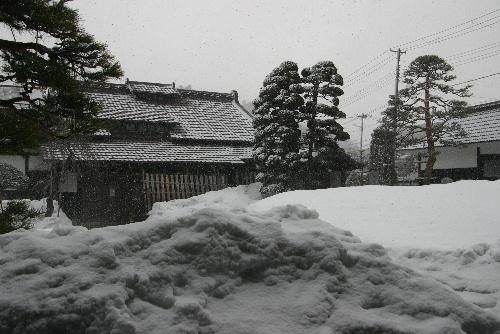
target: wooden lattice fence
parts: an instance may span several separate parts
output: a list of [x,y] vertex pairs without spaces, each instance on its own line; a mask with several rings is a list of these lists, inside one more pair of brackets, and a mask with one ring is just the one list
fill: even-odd
[[[230,186],[228,175],[220,173],[204,174],[181,174],[151,173],[143,172],[143,183],[145,199],[145,205],[147,210],[151,209],[153,203],[157,202],[174,200],[175,199],[183,199],[202,194],[211,191],[219,190]],[[255,178],[255,173],[250,171],[240,171],[234,175],[234,184],[248,184],[254,182]]]

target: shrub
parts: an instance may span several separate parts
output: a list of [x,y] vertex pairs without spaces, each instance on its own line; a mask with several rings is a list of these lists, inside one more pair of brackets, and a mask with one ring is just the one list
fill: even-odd
[[43,215],[43,211],[34,209],[30,207],[28,201],[9,201],[5,208],[1,210],[0,215],[0,234],[4,234],[18,229],[30,229],[33,227],[33,223],[35,219]]

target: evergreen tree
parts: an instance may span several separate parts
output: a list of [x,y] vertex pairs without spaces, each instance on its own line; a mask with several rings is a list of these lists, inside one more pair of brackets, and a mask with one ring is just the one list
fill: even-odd
[[[299,76],[297,64],[289,61],[283,63],[266,77],[258,99],[254,102],[255,110],[255,117],[254,121],[255,135],[254,157],[258,171],[257,180],[263,183],[262,194],[266,196],[287,190],[324,188],[329,185],[331,172],[352,169],[357,165],[337,144],[337,140],[347,140],[349,136],[335,120],[346,116],[338,109],[339,97],[344,93],[339,86],[343,84],[342,79],[332,62],[321,62],[309,68],[304,69]],[[306,122],[307,130],[302,140],[299,124]]]
[[370,146],[370,150],[369,171],[375,173],[378,177],[378,184],[389,185],[395,185],[397,181],[397,177],[395,167],[395,162],[396,140],[395,142],[396,135],[395,131],[381,124],[373,131]]
[[0,211],[3,211],[3,201],[4,192],[8,190],[18,190],[24,187],[27,183],[28,179],[20,170],[9,164],[4,163],[0,163]]
[[307,132],[304,138],[304,153],[305,163],[303,176],[305,181],[305,188],[310,189],[322,188],[328,185],[330,172],[334,170],[346,170],[355,167],[355,162],[338,145],[337,141],[349,140],[349,135],[336,120],[340,118],[345,118],[345,114],[338,108],[340,96],[344,94],[343,90],[339,87],[343,85],[343,79],[332,61],[322,61],[311,67],[301,70],[305,104],[301,107],[303,120],[307,122]]
[[258,173],[256,179],[263,184],[261,191],[264,196],[268,196],[295,188],[294,184],[296,176],[294,174],[299,159],[300,131],[298,126],[299,112],[299,107],[303,105],[303,99],[300,95],[301,89],[297,64],[289,61],[285,61],[271,72],[265,79],[259,94],[259,98],[254,101],[255,111],[255,117],[253,123],[255,130],[255,143],[253,156],[256,163]]
[[[21,92],[16,96],[0,99],[0,105],[2,116],[0,145],[5,144],[11,149],[34,146],[41,141],[56,137],[65,138],[77,133],[85,133],[93,131],[96,126],[95,117],[99,107],[81,92],[81,87],[88,82],[102,82],[110,78],[116,78],[122,75],[121,67],[108,52],[105,45],[94,40],[93,36],[85,32],[80,25],[77,11],[68,7],[65,0],[1,0],[0,5],[0,21],[11,30],[12,39],[0,39],[0,82],[11,82],[20,86]],[[6,131],[13,126],[17,127],[19,131]],[[34,93],[42,90],[42,94]]]
[[371,139],[370,148],[369,171],[378,176],[378,183],[385,185],[395,185],[397,182],[397,175],[395,166],[396,152],[398,147],[396,139],[397,137],[397,121],[396,119],[398,107],[397,102],[394,96],[391,96],[389,103],[389,107],[383,112],[383,116],[378,127],[373,131]]
[[400,96],[402,107],[397,116],[397,126],[399,131],[397,140],[404,146],[422,144],[426,146],[428,157],[425,174],[426,185],[430,183],[433,167],[437,159],[437,153],[434,145],[439,142],[445,145],[455,145],[460,143],[460,139],[466,135],[465,131],[453,120],[467,115],[466,102],[452,98],[455,97],[470,97],[469,89],[471,86],[456,88],[449,83],[456,78],[452,73],[453,67],[443,59],[435,55],[425,55],[417,58],[411,62],[408,68],[404,73],[403,82],[408,86],[400,91]]

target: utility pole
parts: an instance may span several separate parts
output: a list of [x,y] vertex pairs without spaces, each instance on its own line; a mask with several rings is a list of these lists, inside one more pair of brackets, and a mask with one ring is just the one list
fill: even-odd
[[358,117],[361,119],[361,123],[360,142],[360,163],[363,164],[363,135],[364,123],[364,119],[368,117],[368,115],[363,113],[362,114],[357,116]]
[[400,69],[400,60],[401,54],[405,54],[407,52],[405,51],[401,51],[400,47],[396,50],[394,50],[390,49],[391,52],[395,52],[397,55],[396,73],[395,86],[395,97],[397,100],[399,95],[398,90],[399,83]]
[[[395,101],[393,119],[393,123],[394,139],[395,141],[397,130],[397,118],[399,114],[400,103],[399,98],[399,88],[400,66],[400,62],[401,54],[405,54],[407,51],[403,51],[399,48],[395,50],[390,49],[391,52],[395,52],[397,55],[396,71],[395,86]],[[390,165],[391,175],[396,172],[396,167],[395,163],[396,155],[396,144],[394,141],[391,157]],[[393,185],[398,181],[391,177],[390,184]],[[397,178],[396,174],[394,177]]]

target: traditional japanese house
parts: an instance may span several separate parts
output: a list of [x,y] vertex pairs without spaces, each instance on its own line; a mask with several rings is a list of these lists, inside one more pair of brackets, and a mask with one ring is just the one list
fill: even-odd
[[164,84],[128,81],[124,84],[105,84],[86,87],[87,94],[101,105],[99,117],[103,122],[103,130],[84,140],[46,145],[41,148],[43,158],[51,164],[55,175],[59,174],[58,187],[61,194],[62,207],[73,222],[91,227],[114,224],[123,224],[143,219],[151,208],[154,202],[180,199],[231,186],[254,182],[255,173],[251,160],[253,136],[252,115],[239,104],[237,92],[225,93],[177,89],[174,84]]

